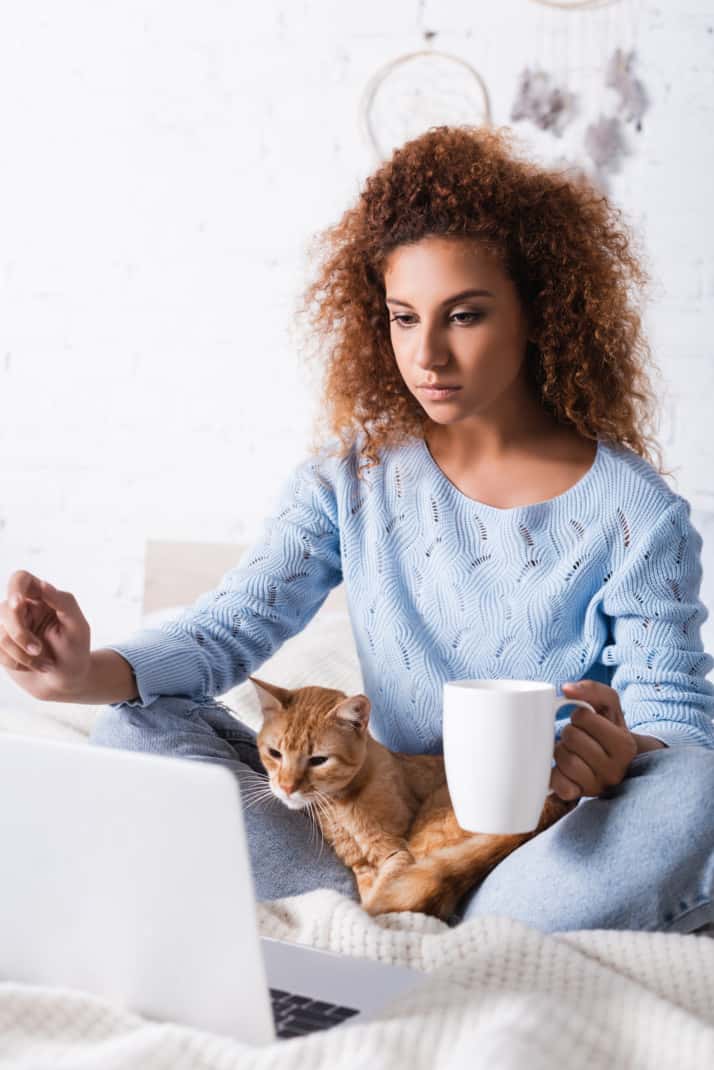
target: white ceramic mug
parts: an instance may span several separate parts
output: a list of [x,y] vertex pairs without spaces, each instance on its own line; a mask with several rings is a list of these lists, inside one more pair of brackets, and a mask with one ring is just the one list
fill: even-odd
[[524,680],[466,680],[446,681],[443,686],[443,748],[448,788],[458,823],[466,831],[500,834],[529,832],[536,828],[548,793],[555,739],[555,719],[558,708],[566,703],[595,710],[586,702],[558,697],[552,683]]

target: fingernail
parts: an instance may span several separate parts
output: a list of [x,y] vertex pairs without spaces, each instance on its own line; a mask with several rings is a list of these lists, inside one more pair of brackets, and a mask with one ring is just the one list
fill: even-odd
[[573,688],[578,689],[582,687],[582,684],[579,682],[575,682],[573,683],[569,683],[563,686],[565,686]]
[[20,596],[16,594],[11,597],[10,603],[12,609],[16,609],[20,602]]
[[27,644],[27,650],[30,654],[35,655],[40,653],[42,648],[40,644],[34,641]]

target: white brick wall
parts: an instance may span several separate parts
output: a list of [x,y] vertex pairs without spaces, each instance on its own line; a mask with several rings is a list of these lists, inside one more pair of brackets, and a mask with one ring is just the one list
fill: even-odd
[[714,158],[714,18],[709,0],[660,5],[632,0],[589,12],[567,13],[522,0],[476,4],[462,0],[362,0],[358,5],[316,0],[265,0],[261,3],[112,0],[32,0],[3,8],[0,22],[0,590],[14,569],[25,567],[74,592],[92,624],[95,645],[125,636],[139,624],[143,545],[147,536],[227,541],[254,537],[280,482],[308,442],[313,406],[309,384],[289,333],[294,303],[301,292],[307,241],[350,203],[375,161],[361,131],[358,108],[364,85],[381,64],[430,40],[432,47],[464,57],[480,71],[489,88],[493,121],[507,124],[519,73],[524,66],[544,65],[581,98],[581,115],[561,140],[521,122],[516,127],[536,156],[579,158],[586,120],[614,111],[617,97],[602,85],[603,67],[615,47],[634,48],[651,103],[641,134],[627,130],[632,153],[610,191],[641,233],[655,281],[649,331],[664,375],[666,461],[678,471],[678,488],[700,511],[707,544],[714,547],[714,438],[708,438],[714,325],[710,189]]

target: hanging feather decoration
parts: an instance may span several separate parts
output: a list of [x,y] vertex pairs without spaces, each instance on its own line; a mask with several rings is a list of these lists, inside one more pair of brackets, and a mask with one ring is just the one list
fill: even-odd
[[607,174],[619,171],[621,167],[623,157],[627,154],[627,146],[623,135],[621,121],[616,117],[609,117],[601,116],[598,120],[587,127],[584,138],[586,152],[593,162],[599,178],[604,179]]
[[512,121],[529,120],[542,130],[549,130],[556,136],[560,137],[573,116],[575,108],[575,95],[552,84],[551,77],[546,71],[525,68],[521,75],[510,117]]
[[619,112],[624,115],[625,122],[632,122],[638,132],[642,130],[642,118],[649,105],[645,89],[641,81],[635,77],[633,70],[635,55],[634,50],[627,53],[618,48],[614,53],[607,67],[605,75],[605,85],[615,90],[620,96]]

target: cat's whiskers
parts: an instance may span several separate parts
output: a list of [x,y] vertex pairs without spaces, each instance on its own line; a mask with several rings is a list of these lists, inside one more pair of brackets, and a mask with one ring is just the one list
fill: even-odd
[[[319,819],[317,818],[313,809],[317,810],[318,814],[324,812],[324,805],[317,794],[315,798],[308,802],[308,812],[311,822],[311,827],[320,843],[320,849],[318,853],[318,861],[321,856],[325,841],[325,839]],[[311,841],[312,839],[312,831],[311,832]]]
[[[327,794],[315,788],[314,791],[315,796],[314,800],[314,804],[319,814],[325,818],[327,824],[329,824],[332,810],[332,805]],[[320,822],[316,821],[317,828],[321,841],[320,855],[326,838],[322,829]]]
[[245,791],[249,794],[254,794],[258,793],[269,792],[272,794],[272,790],[268,784],[261,785],[257,784],[247,784]]
[[253,784],[259,783],[264,784],[269,782],[269,775],[266,773],[259,772],[247,766],[244,769],[244,774],[243,779],[247,782]]
[[316,794],[321,806],[321,810],[325,814],[326,818],[330,819],[334,811],[334,804],[329,795],[328,794],[317,789]]
[[[319,840],[320,836],[320,832],[319,823],[316,818],[313,808],[317,805],[316,800],[310,800],[307,802],[306,811],[307,815],[310,821],[310,844],[312,845],[314,834]],[[322,849],[321,845],[318,857],[320,857]]]
[[251,797],[250,800],[245,803],[244,808],[246,810],[256,805],[262,801],[275,802],[279,802],[270,790],[268,790],[261,794]]
[[251,784],[264,784],[269,782],[269,778],[267,774],[263,774],[251,769],[250,767],[244,766],[244,774],[242,779]]
[[246,810],[264,800],[279,802],[269,785],[269,778],[267,774],[262,774],[252,770],[252,775],[245,774],[245,783],[241,782],[241,795]]
[[249,786],[246,789],[241,788],[241,793],[243,798],[247,797],[265,796],[270,795],[274,797],[274,794],[268,786]]

